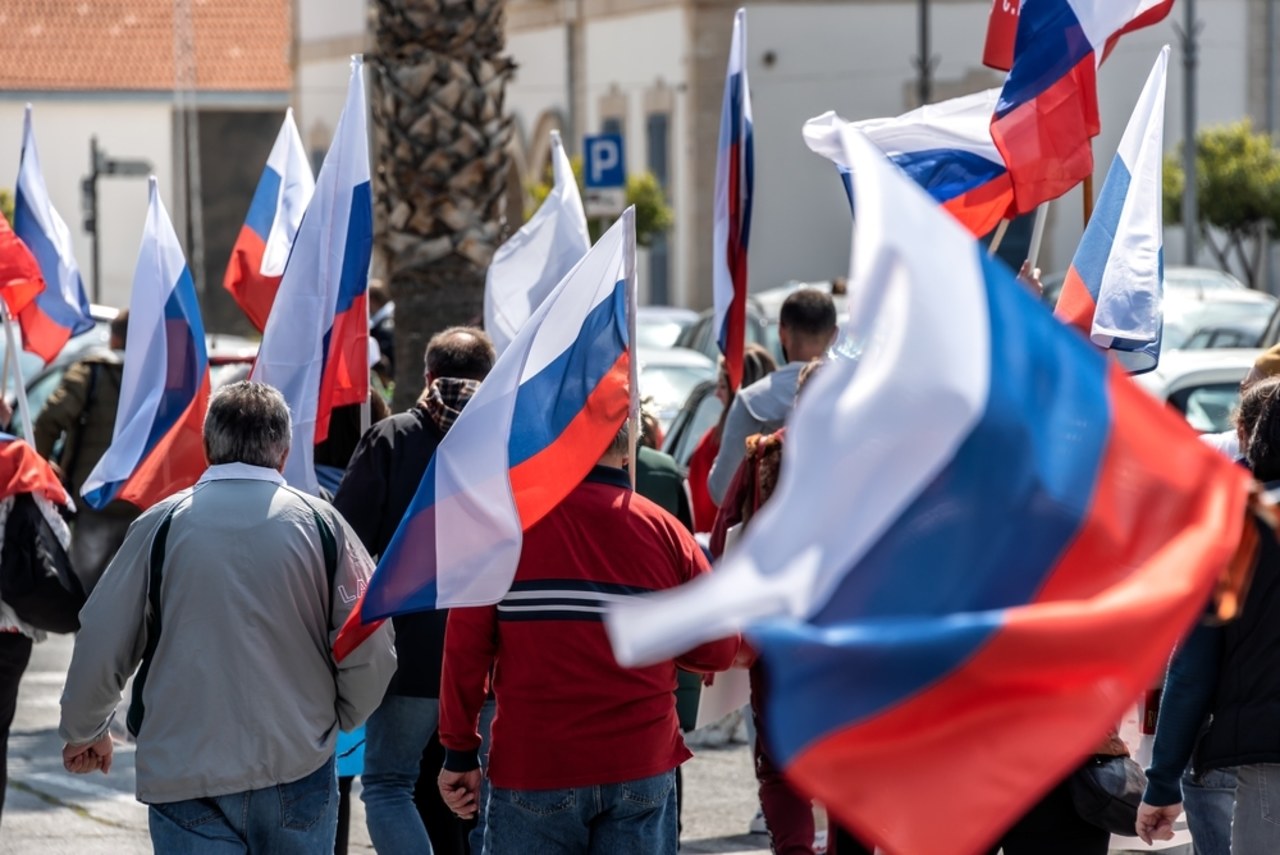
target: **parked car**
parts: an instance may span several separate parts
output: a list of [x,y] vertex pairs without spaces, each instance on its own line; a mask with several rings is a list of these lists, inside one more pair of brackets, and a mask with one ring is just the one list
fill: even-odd
[[702,436],[720,419],[724,407],[715,395],[717,384],[715,380],[701,382],[692,390],[682,407],[672,420],[666,434],[662,450],[672,456],[680,466],[685,467]]
[[1179,412],[1193,428],[1202,433],[1216,433],[1232,428],[1231,420],[1239,399],[1239,385],[1252,367],[1259,353],[1257,348],[1177,350],[1163,352],[1157,369],[1134,378],[1138,385]]
[[[792,281],[778,287],[754,293],[749,296],[747,307],[746,342],[764,345],[780,364],[784,361],[778,334],[778,324],[781,305],[791,293],[805,286],[832,292],[840,324],[846,320],[848,311],[844,279],[816,282]],[[682,334],[675,344],[700,352],[712,359],[719,357],[719,350],[714,323],[713,310],[707,309],[700,314],[697,321]]]
[[[1164,332],[1162,351],[1222,348],[1245,348],[1259,346],[1277,309],[1277,299],[1271,295],[1249,289],[1230,273],[1206,268],[1174,266],[1165,269]],[[1065,281],[1065,273],[1058,273],[1045,278],[1043,297],[1048,306],[1055,306]]]
[[658,420],[664,435],[692,390],[701,383],[709,381],[714,385],[716,374],[715,363],[701,354],[684,348],[674,347],[666,349],[653,349],[641,348],[637,349],[639,391]]
[[643,306],[638,308],[636,322],[637,346],[643,348],[653,348],[657,349],[673,347],[685,329],[697,322],[699,314],[690,309],[666,306]]

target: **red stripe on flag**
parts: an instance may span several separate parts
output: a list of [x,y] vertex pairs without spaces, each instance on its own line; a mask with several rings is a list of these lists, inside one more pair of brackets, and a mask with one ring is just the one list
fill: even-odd
[[1096,302],[1073,265],[1068,271],[1053,314],[1065,323],[1082,331],[1086,336],[1090,336],[1096,309]]
[[232,296],[258,331],[263,333],[282,277],[263,276],[261,269],[265,248],[265,241],[246,224],[241,230],[233,249],[224,278],[223,286]]
[[740,386],[743,370],[747,290],[747,250],[742,244],[742,215],[741,182],[743,170],[743,158],[742,141],[731,144],[729,151],[728,188],[729,227],[725,249],[727,268],[732,279],[734,296],[725,319],[725,348],[724,355],[730,390],[734,391]]
[[320,443],[327,438],[332,410],[336,407],[364,403],[369,395],[368,328],[367,295],[362,294],[353,301],[349,309],[335,316],[318,399],[315,442]]
[[1007,172],[998,177],[946,202],[942,206],[964,225],[976,237],[982,237],[991,232],[1002,219],[1011,219],[1015,216],[1012,184]]
[[[786,772],[789,778],[867,840],[894,852],[981,852],[1095,747],[1165,663],[1174,644],[1205,607],[1208,596],[1235,549],[1245,508],[1248,474],[1197,441],[1188,427],[1159,407],[1112,365],[1108,368],[1114,422],[1089,515],[1033,605],[1007,610],[1003,628],[965,666],[897,707],[810,745]],[[920,822],[920,805],[929,805],[929,822]]]
[[117,498],[130,502],[144,510],[170,495],[193,485],[207,467],[203,441],[203,423],[210,393],[210,379],[206,370],[197,394],[182,417],[166,435],[153,447],[118,493]]
[[510,473],[511,488],[523,530],[527,530],[559,504],[562,499],[584,479],[617,434],[622,423],[629,413],[630,354],[624,351],[588,396],[583,408],[555,440],[540,452],[512,469]]
[[1020,105],[1005,116],[993,119],[991,126],[992,137],[1008,168],[1015,198],[1016,213],[1028,213],[1043,202],[1061,196],[1093,172],[1091,139],[1100,132],[1094,55],[1090,53],[1065,75],[1036,98]]
[[38,302],[30,302],[17,317],[22,332],[24,349],[37,355],[47,363],[51,362],[63,348],[71,337],[71,330],[58,324],[39,308]]
[[333,646],[333,653],[335,661],[340,663],[381,627],[383,621],[379,620],[367,624],[363,622],[362,609],[364,602],[364,594],[362,591],[360,598],[356,605],[349,614],[335,639]]
[[8,307],[10,315],[16,317],[46,288],[38,263],[26,245],[15,233],[4,215],[0,212],[0,293]]

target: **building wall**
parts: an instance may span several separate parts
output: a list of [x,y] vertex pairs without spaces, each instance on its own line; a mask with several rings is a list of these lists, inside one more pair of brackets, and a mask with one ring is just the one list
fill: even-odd
[[[100,149],[117,159],[144,159],[150,161],[158,178],[162,198],[171,212],[174,206],[173,131],[171,101],[137,96],[73,95],[44,97],[32,92],[35,128],[43,172],[54,205],[68,226],[87,289],[91,289],[92,266],[90,237],[83,230],[81,181],[89,172],[90,137],[97,133]],[[101,259],[101,302],[118,306],[127,305],[147,207],[148,192],[146,178],[106,176],[98,181],[98,197]],[[16,180],[21,148],[24,103],[28,98],[0,98],[0,127],[8,130],[0,136],[0,185],[12,190]]]

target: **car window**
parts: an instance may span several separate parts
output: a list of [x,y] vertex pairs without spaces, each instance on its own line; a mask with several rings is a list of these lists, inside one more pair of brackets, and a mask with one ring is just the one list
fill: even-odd
[[715,378],[714,369],[708,366],[686,366],[648,365],[640,368],[639,385],[642,398],[648,399],[664,430],[668,428],[672,420],[689,395],[698,384]]
[[665,349],[675,345],[684,327],[680,323],[673,321],[651,321],[637,324],[636,334],[638,346],[648,348]]
[[[39,414],[60,382],[66,369],[66,365],[52,367],[49,372],[30,385],[27,390],[29,407],[33,417]],[[24,422],[16,406],[11,425],[11,432],[16,435],[22,435]]]
[[1225,431],[1232,428],[1232,417],[1239,399],[1239,383],[1214,383],[1180,390],[1170,397],[1170,403],[1183,414],[1187,421],[1193,428],[1202,433],[1215,433]]

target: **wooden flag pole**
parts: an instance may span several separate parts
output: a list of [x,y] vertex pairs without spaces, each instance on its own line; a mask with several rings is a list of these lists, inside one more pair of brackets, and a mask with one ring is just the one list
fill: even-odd
[[1037,208],[1029,247],[1027,259],[1033,272],[1038,266],[1038,261],[1046,225],[1049,202],[1045,201]]
[[995,257],[995,256],[1005,237],[1010,224],[1010,219],[1001,219],[990,244],[988,250],[988,257]]
[[1083,185],[1083,193],[1082,202],[1084,227],[1087,227],[1092,215],[1094,205],[1093,182],[1092,172],[1084,178]]

